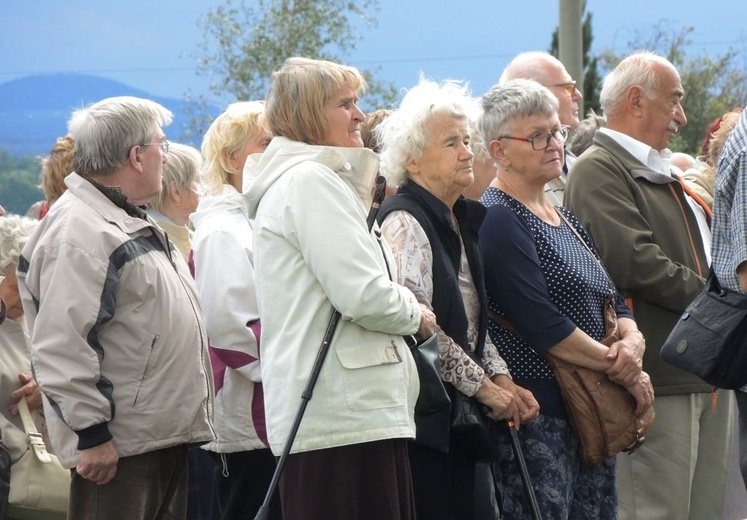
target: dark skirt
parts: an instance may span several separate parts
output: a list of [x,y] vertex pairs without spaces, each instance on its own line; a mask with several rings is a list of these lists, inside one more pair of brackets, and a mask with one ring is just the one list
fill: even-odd
[[415,520],[412,486],[407,450],[407,439],[390,439],[372,442],[292,454],[288,456],[280,481],[280,494],[284,518],[310,520]]

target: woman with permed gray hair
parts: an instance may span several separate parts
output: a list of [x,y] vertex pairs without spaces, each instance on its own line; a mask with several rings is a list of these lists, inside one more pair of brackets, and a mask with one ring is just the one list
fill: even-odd
[[[420,302],[436,313],[442,379],[454,403],[458,392],[487,406],[491,420],[512,419],[517,426],[534,418],[540,410],[531,393],[515,385],[493,342],[487,336],[487,303],[483,277],[482,256],[476,234],[485,212],[481,203],[463,198],[462,191],[474,182],[473,154],[470,148],[470,118],[476,110],[476,103],[468,94],[467,87],[455,82],[437,83],[421,78],[420,83],[407,92],[399,108],[377,128],[382,144],[382,170],[389,180],[399,185],[397,194],[383,203],[379,216],[383,234],[393,251],[398,282],[412,290]],[[431,417],[419,425],[419,436],[409,447],[418,518],[467,520],[475,518],[475,457],[451,430],[448,409],[445,421],[435,423]],[[442,445],[431,441],[436,428],[446,440]]]

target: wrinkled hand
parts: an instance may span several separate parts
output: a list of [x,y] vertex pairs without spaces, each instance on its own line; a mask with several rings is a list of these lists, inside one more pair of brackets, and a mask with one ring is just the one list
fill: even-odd
[[76,468],[77,473],[83,477],[99,485],[103,485],[108,483],[115,477],[119,458],[114,444],[112,440],[94,447],[80,451],[81,461]]
[[424,305],[420,303],[421,313],[421,318],[419,328],[416,334],[416,338],[420,340],[424,340],[429,338],[436,332],[437,328],[436,318],[435,314]]
[[485,378],[482,385],[475,395],[475,398],[481,403],[490,408],[489,417],[494,420],[509,419],[513,420],[517,428],[521,422],[521,418],[514,394],[510,391],[500,387],[487,378]]
[[614,343],[609,349],[606,358],[611,360],[615,360],[612,366],[606,370],[606,373],[612,381],[627,387],[633,384],[637,379],[642,369],[643,352],[645,351],[645,343],[639,334],[628,334],[622,339]]
[[528,423],[535,419],[539,414],[540,407],[533,395],[531,391],[517,385],[514,382],[509,376],[501,374],[493,377],[492,380],[495,384],[504,389],[510,391],[513,395],[518,410],[521,423]]
[[626,388],[636,400],[637,406],[635,412],[636,416],[643,417],[653,405],[654,399],[654,392],[649,375],[645,372],[641,372],[640,375],[634,383],[630,385],[626,385]]
[[30,410],[41,408],[42,404],[42,394],[36,382],[31,375],[23,373],[19,373],[18,378],[23,385],[21,388],[11,393],[11,399],[15,402],[9,406],[10,413],[16,416],[19,412],[17,403],[22,397],[26,396],[28,406]]

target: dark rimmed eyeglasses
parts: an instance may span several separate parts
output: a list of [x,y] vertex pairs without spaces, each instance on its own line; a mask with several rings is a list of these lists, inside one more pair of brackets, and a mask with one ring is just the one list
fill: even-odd
[[531,143],[533,149],[537,151],[545,150],[550,145],[550,140],[554,138],[561,146],[564,144],[569,134],[570,127],[565,125],[550,133],[536,136],[532,138],[528,138],[509,136],[501,136],[497,138],[498,140],[503,139],[508,139],[522,141]]
[[163,154],[168,154],[169,150],[169,145],[170,145],[169,141],[164,139],[162,142],[148,143],[142,143],[138,146],[159,146]]
[[567,82],[553,85],[553,87],[561,87],[572,98],[574,94],[576,89],[576,81],[570,81],[572,82]]

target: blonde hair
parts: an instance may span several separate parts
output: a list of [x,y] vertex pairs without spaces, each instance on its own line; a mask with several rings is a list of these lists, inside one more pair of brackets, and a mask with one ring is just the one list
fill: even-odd
[[230,156],[245,147],[248,142],[264,132],[269,133],[264,114],[264,101],[249,101],[233,103],[228,106],[225,111],[216,118],[207,131],[202,142],[201,151],[203,159],[203,170],[202,181],[207,192],[212,195],[216,195],[220,193],[224,185],[228,183],[229,175],[242,174],[231,165]]
[[358,91],[365,91],[366,81],[357,69],[331,62],[297,57],[287,59],[280,69],[274,72],[268,92],[265,112],[269,127],[274,135],[283,136],[289,139],[310,144],[320,144],[328,133],[329,125],[325,110],[326,104],[344,88],[348,87]]
[[187,145],[173,142],[169,144],[169,151],[167,157],[167,162],[163,165],[162,188],[158,196],[152,198],[148,205],[156,211],[163,213],[163,209],[165,200],[168,196],[168,188],[169,184],[174,183],[176,187],[182,190],[186,190],[191,189],[192,184],[195,180],[199,180],[200,163],[201,157],[199,151],[192,147]]
[[50,207],[55,202],[56,202],[66,189],[64,180],[69,174],[73,172],[73,160],[75,149],[75,144],[73,138],[69,135],[57,139],[48,156],[40,158],[42,169],[42,177],[40,187],[43,191]]

